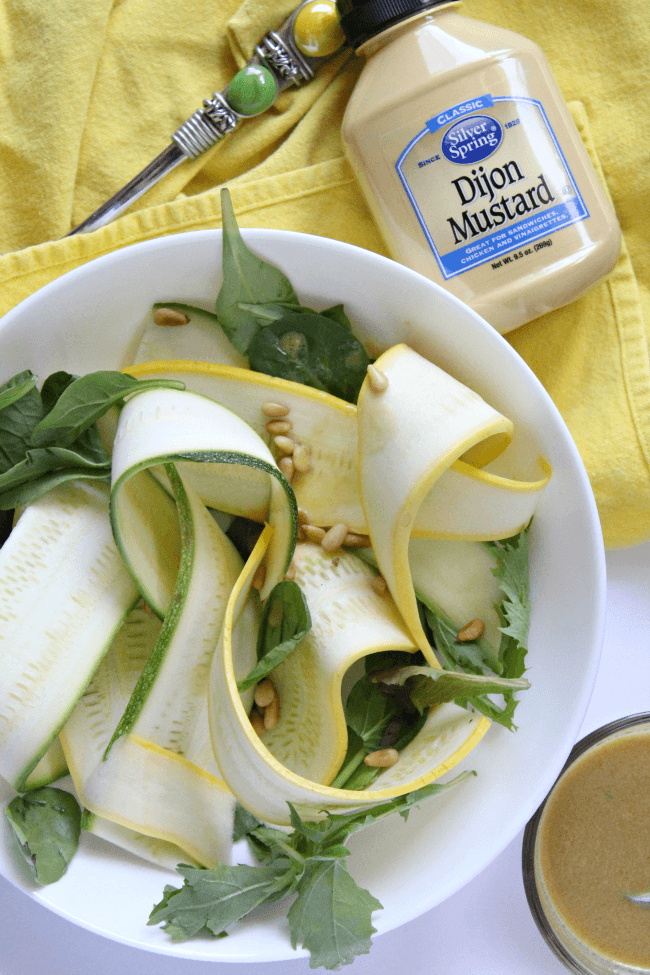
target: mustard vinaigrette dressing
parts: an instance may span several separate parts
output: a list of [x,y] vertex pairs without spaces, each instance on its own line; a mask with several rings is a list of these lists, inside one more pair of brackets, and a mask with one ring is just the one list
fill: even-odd
[[650,908],[631,902],[625,895],[650,893],[650,715],[639,715],[610,724],[577,744],[564,770],[543,805],[527,826],[524,838],[523,866],[527,897],[537,925],[550,946],[571,971],[599,975],[650,971]]
[[622,893],[650,891],[650,733],[626,736],[604,744],[584,755],[565,775],[548,802],[540,825],[539,842],[541,873],[549,896],[566,922],[581,938],[601,952],[628,964],[650,969],[650,911],[628,901]]

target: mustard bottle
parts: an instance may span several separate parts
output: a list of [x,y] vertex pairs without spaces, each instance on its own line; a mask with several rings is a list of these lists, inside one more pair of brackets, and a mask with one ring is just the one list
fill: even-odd
[[392,257],[433,280],[470,306],[503,334],[551,310],[571,302],[613,269],[620,251],[620,227],[544,55],[535,43],[513,32],[459,15],[455,0],[337,0],[341,24],[349,43],[367,59],[345,112],[342,134],[345,151]]

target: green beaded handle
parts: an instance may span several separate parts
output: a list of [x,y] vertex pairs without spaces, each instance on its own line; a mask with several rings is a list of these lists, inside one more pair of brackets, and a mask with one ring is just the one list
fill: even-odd
[[321,66],[347,44],[339,22],[335,0],[307,0],[298,6],[278,30],[268,32],[256,47],[254,56],[233,78],[223,92],[217,92],[173,134],[171,144],[133,179],[68,235],[89,232],[110,222],[179,164],[188,159],[195,159],[229,134],[245,119],[261,114],[272,105],[283,90],[309,81]]

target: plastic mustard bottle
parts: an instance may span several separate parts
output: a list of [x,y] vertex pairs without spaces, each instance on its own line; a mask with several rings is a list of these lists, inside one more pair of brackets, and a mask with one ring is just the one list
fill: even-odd
[[620,250],[620,228],[544,55],[535,43],[513,32],[465,17],[457,13],[458,0],[337,0],[342,27],[350,44],[367,59],[347,107],[342,132],[345,150],[392,257],[435,281],[473,308],[502,334],[573,300],[612,270]]

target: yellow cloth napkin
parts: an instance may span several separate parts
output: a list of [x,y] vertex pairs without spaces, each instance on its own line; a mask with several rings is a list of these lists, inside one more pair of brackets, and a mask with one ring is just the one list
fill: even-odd
[[[387,252],[342,153],[339,132],[345,106],[361,66],[360,59],[346,50],[307,85],[284,93],[268,113],[247,122],[202,158],[182,164],[115,222],[91,234],[60,239],[130,179],[169,143],[170,136],[215,90],[222,90],[265,32],[281,24],[297,0],[222,0],[209,4],[193,0],[5,0],[0,6],[0,273],[0,315],[55,277],[108,251],[163,234],[220,226],[219,186],[228,181],[240,226],[285,228],[336,238],[382,253]],[[535,40],[544,50],[614,204],[624,232],[624,248],[612,275],[576,302],[510,333],[508,339],[536,372],[564,416],[586,464],[598,505],[607,546],[629,545],[650,538],[650,373],[647,332],[650,321],[650,174],[648,163],[650,116],[647,51],[650,46],[650,6],[646,0],[569,0],[561,5],[542,0],[464,0],[462,14],[510,28]]]

